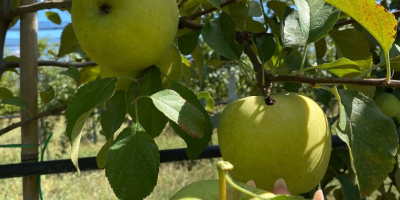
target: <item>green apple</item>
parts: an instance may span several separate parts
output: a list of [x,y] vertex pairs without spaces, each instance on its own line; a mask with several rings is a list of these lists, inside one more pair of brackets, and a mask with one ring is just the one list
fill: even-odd
[[104,66],[100,66],[100,74],[101,78],[116,77],[118,78],[118,81],[115,86],[116,90],[125,90],[130,86],[133,81],[134,80],[130,78],[134,78],[136,79],[140,75],[141,71],[124,72],[116,71]]
[[[157,66],[162,73],[161,78],[162,76],[162,83],[164,88],[166,89],[170,88],[172,83],[170,80],[178,82],[182,79],[183,71],[183,66],[180,52],[179,51],[175,44],[172,44],[170,48],[166,53],[165,56],[154,66]],[[168,76],[168,78],[163,75],[164,74]]]
[[91,59],[100,65],[109,67],[111,69],[122,72],[139,71],[153,65],[163,57],[165,53],[169,48],[175,37],[178,25],[179,15],[177,4],[175,0],[78,0],[74,0],[71,7],[72,23],[77,40],[84,51]]
[[399,121],[400,115],[400,101],[394,94],[385,92],[383,92],[376,96],[374,100],[376,105],[380,108],[381,112],[385,114],[387,116],[391,118],[397,117]]
[[235,181],[244,182],[253,179],[259,188],[269,191],[273,190],[275,181],[280,178],[284,179],[290,192],[295,195],[308,192],[317,186],[324,176],[328,166],[331,150],[331,141],[330,128],[325,115],[321,108],[314,101],[307,97],[293,93],[272,95],[270,96],[276,99],[276,105],[267,106],[262,96],[252,96],[238,100],[227,105],[222,112],[218,126],[218,137],[221,153],[224,160],[233,164],[234,170],[229,173]]
[[[192,183],[184,187],[171,197],[170,200],[219,200],[220,198],[219,182],[218,178],[213,180],[205,180]],[[227,183],[227,200],[255,200],[254,198],[235,189]],[[259,195],[262,197],[269,198],[276,196],[269,192],[247,185],[243,183],[235,182],[239,186],[249,191]]]

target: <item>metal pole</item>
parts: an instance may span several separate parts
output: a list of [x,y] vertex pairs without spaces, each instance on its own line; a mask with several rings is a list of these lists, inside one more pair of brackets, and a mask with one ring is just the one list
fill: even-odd
[[[38,66],[37,61],[38,57],[38,27],[37,12],[32,13],[21,15],[20,52],[20,95],[27,103],[29,107],[29,112],[21,109],[21,120],[27,119],[37,114],[38,82]],[[29,123],[21,127],[21,142],[23,145],[34,144],[39,144],[38,127],[37,119]],[[38,200],[39,198],[37,176],[23,176],[23,200]],[[21,153],[21,162],[37,162],[39,152],[38,148],[22,148]],[[36,3],[38,2],[35,0],[21,0],[21,6]]]

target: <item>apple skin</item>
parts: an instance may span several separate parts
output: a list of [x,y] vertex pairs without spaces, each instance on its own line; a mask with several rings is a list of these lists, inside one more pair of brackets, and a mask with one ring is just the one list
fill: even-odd
[[[205,180],[192,183],[186,186],[181,189],[168,200],[220,200],[219,183],[219,179],[214,179],[212,180]],[[227,183],[227,199],[230,200],[256,200],[250,196],[240,192],[232,187]],[[247,190],[266,198],[270,198],[276,196],[276,195],[266,191],[247,185],[243,183],[235,182],[237,184],[241,187]]]
[[165,55],[155,66],[159,68],[159,70],[163,73],[161,76],[162,78],[162,82],[163,86],[166,90],[170,88],[172,83],[168,78],[163,75],[164,74],[166,75],[173,81],[180,82],[182,78],[183,72],[183,65],[180,52],[179,51],[175,44],[172,44],[170,48]]
[[391,118],[398,117],[396,118],[400,118],[398,116],[400,112],[400,101],[394,94],[385,92],[383,92],[374,98],[375,103],[380,109],[382,113]]
[[125,77],[136,78],[140,75],[141,71],[123,72],[116,71],[104,66],[100,66],[100,74],[101,78],[116,77],[118,77],[118,81],[115,86],[116,90],[125,90],[130,86],[133,81],[134,80],[127,78],[123,78]]
[[[179,18],[179,14],[177,4],[175,0],[80,0],[74,0],[71,9],[72,24],[78,41],[85,53],[94,61],[100,65],[106,66],[116,71],[126,72],[139,71],[153,65],[163,57],[165,53],[169,48],[175,37],[177,30]],[[102,13],[100,8],[104,8]]]
[[293,93],[270,95],[277,100],[274,106],[267,106],[261,96],[253,96],[244,98],[228,104],[222,112],[218,126],[218,137],[222,158],[234,165],[234,170],[229,173],[235,181],[243,182],[254,180],[258,188],[269,191],[273,190],[275,181],[280,178],[284,179],[290,192],[295,195],[308,192],[317,186],[324,176],[328,166],[331,150],[331,138],[329,125],[322,109],[312,100],[307,97]]

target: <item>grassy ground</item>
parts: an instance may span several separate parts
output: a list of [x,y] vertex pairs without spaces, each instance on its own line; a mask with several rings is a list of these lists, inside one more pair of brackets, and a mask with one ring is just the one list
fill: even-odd
[[[103,170],[84,172],[78,177],[76,173],[67,173],[41,176],[43,196],[45,200],[60,199],[67,200],[71,199],[78,200],[108,200],[116,199]],[[191,172],[187,171],[188,163],[184,162],[167,163],[161,164],[158,183],[153,192],[146,200],[162,200],[167,199],[182,187],[192,182],[206,179],[217,178],[216,163],[219,159],[197,160]],[[65,131],[64,121],[60,119],[53,129],[54,134],[48,146],[48,151],[44,158],[52,160],[69,158],[69,145],[63,132]],[[0,191],[0,199],[11,200],[15,200],[22,199],[22,178],[13,178],[11,179],[0,179],[1,190]],[[159,137],[155,139],[160,149],[166,149],[181,148],[185,147],[185,143],[168,129]],[[95,156],[105,141],[100,134],[96,145],[91,141],[93,137],[91,132],[83,139],[80,150],[80,157],[84,157]],[[0,164],[20,163],[20,149],[16,148],[0,148]],[[0,144],[15,144],[20,143],[20,129],[15,129],[0,138]],[[215,134],[212,141],[217,142]],[[48,120],[57,120],[51,118]]]

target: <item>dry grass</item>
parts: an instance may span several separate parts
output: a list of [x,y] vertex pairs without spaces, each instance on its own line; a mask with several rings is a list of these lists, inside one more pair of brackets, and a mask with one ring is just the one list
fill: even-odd
[[[71,199],[78,200],[108,200],[117,199],[113,192],[103,171],[100,170],[84,172],[78,177],[76,173],[67,173],[41,176],[41,184],[44,200],[60,199],[67,200]],[[158,183],[153,192],[146,200],[162,200],[167,199],[182,187],[192,182],[206,179],[217,178],[216,163],[220,159],[208,159],[196,161],[192,171],[188,172],[188,162],[161,163]],[[64,134],[65,128],[63,119],[58,119],[58,123],[55,126],[52,131],[54,135],[48,145],[48,149],[44,158],[52,160],[69,158],[69,145]],[[1,190],[0,191],[0,199],[11,200],[15,200],[22,199],[22,178],[13,178],[11,179],[0,179]],[[185,147],[185,143],[167,128],[160,137],[156,138],[156,142],[160,149],[166,149],[181,148]],[[84,157],[95,156],[105,141],[102,136],[99,136],[98,142],[95,144],[87,139],[81,144],[80,153],[80,157]],[[16,148],[0,148],[0,164],[20,163],[20,149]],[[20,143],[20,129],[15,129],[0,138],[0,144],[16,144]],[[215,134],[213,137],[213,143],[217,143]],[[51,118],[48,120],[57,120]]]

